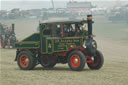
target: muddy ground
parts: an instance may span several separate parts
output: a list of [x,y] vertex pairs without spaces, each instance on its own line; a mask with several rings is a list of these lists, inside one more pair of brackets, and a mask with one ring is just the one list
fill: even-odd
[[[25,71],[19,69],[16,62],[14,62],[16,51],[15,49],[0,49],[0,85],[128,85],[128,30],[128,24],[124,23],[113,23],[109,22],[106,18],[102,17],[96,17],[95,19],[94,17],[95,23],[93,27],[95,28],[93,32],[96,36],[96,40],[98,44],[98,49],[103,52],[104,58],[104,66],[99,70],[90,70],[86,65],[84,70],[80,72],[72,71],[69,68],[67,64],[58,64],[52,69],[45,69],[40,65],[36,66],[35,70]],[[15,23],[16,25],[16,34],[18,39],[21,40],[33,33],[36,32],[38,24],[38,20],[10,20],[6,21],[2,21],[7,24]]]

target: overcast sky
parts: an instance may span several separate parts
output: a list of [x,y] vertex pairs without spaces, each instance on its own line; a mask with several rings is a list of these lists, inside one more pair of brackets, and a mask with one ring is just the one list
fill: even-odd
[[[128,1],[128,0],[53,0],[56,1]],[[50,0],[0,0],[1,1],[52,1]]]
[[[51,0],[0,0],[0,11],[1,9],[4,10],[10,10],[14,8],[27,9],[37,9],[44,8],[48,8],[52,7]],[[114,1],[118,1],[122,3],[118,3],[121,4],[126,4],[126,2],[122,2],[123,1],[127,1],[128,3],[128,0],[53,0],[54,2],[54,4],[56,8],[60,7],[61,8],[66,7],[66,1],[93,1],[95,5],[97,5],[101,7],[104,7],[109,6],[107,7],[115,5],[115,2],[111,2]],[[55,2],[58,1],[60,2]],[[43,2],[44,1],[46,2]]]

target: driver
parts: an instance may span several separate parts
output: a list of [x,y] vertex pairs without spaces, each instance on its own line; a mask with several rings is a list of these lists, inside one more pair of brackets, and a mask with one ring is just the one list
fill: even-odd
[[82,35],[85,36],[87,34],[86,25],[85,23],[82,23]]
[[85,22],[82,26],[82,31],[86,31],[86,25]]

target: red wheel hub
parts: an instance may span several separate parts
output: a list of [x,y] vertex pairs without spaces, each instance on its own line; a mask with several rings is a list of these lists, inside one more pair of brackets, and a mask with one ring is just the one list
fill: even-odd
[[94,67],[98,65],[100,60],[99,61],[99,57],[98,56],[90,57],[89,55],[87,62],[88,63],[92,66]]
[[80,65],[80,57],[77,55],[72,55],[70,61],[72,66],[75,67],[79,67]]
[[22,55],[20,58],[20,65],[23,67],[27,67],[28,66],[30,61],[28,56],[26,55]]
[[92,63],[92,67],[93,65],[94,67],[98,65],[99,64],[99,60],[100,61],[98,56],[95,56],[94,59],[94,63]]

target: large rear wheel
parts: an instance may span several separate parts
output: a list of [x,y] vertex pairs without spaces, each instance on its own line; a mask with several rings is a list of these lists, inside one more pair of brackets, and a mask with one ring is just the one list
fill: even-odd
[[17,63],[20,69],[25,70],[29,70],[33,69],[36,65],[36,59],[33,55],[32,57],[32,53],[31,55],[28,51],[21,51],[17,56]]
[[99,69],[103,66],[104,60],[103,56],[101,52],[97,50],[96,52],[96,56],[93,56],[89,59],[94,62],[90,63],[87,63],[88,67],[91,69]]
[[83,69],[85,65],[86,59],[84,55],[81,51],[74,51],[70,53],[68,57],[68,64],[71,69],[71,70],[75,71],[79,71],[83,70]]

